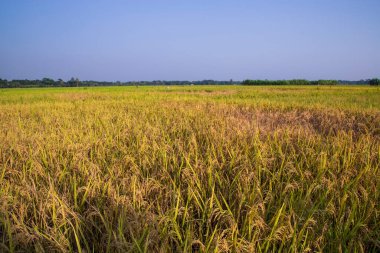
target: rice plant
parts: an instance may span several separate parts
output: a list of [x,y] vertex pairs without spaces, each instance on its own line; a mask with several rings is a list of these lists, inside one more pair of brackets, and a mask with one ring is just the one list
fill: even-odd
[[277,87],[205,86],[199,87],[139,87],[30,89],[3,89],[0,94],[0,252],[309,252],[379,252],[380,246],[380,89],[375,87]]

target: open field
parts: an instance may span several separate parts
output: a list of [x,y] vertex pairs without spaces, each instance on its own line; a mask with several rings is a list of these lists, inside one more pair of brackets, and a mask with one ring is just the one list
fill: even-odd
[[171,87],[127,87],[24,89],[0,89],[0,252],[282,252],[380,252],[380,88],[367,86],[303,87],[186,86]]

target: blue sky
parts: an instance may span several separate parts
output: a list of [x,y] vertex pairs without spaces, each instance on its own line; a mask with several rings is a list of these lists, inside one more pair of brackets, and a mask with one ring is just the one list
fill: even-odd
[[380,77],[380,0],[249,0],[171,0],[80,1],[36,0],[0,0],[0,78],[15,79],[31,79],[47,77],[67,79],[77,77],[82,80],[130,81],[135,80],[191,80],[214,79],[223,80],[304,78],[309,79],[349,79],[353,80]]

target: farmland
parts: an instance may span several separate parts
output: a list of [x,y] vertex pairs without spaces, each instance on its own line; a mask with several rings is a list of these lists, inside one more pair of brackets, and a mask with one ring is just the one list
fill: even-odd
[[157,87],[43,88],[37,89],[0,89],[0,252],[282,252],[377,252],[380,248],[380,88],[365,86],[283,86],[279,87],[223,86],[161,86]]

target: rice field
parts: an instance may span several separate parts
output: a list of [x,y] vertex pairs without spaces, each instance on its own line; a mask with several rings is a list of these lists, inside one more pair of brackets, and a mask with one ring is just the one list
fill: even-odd
[[264,87],[226,86],[172,86],[168,87],[115,87],[20,89],[0,89],[0,252],[284,252],[380,252],[380,88],[364,86],[307,87],[303,86]]

